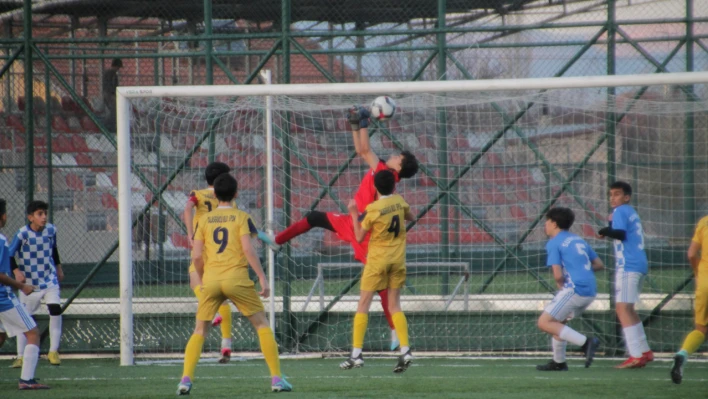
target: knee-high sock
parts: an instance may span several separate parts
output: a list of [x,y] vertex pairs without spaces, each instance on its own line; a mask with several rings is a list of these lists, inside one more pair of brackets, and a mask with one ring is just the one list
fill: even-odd
[[50,315],[49,327],[50,337],[50,347],[49,351],[52,352],[58,351],[60,344],[61,337],[62,333],[62,315],[52,316]]
[[681,350],[686,352],[689,356],[698,350],[698,349],[705,340],[705,335],[701,332],[697,330],[693,330],[692,332],[688,334],[683,343]]
[[27,340],[24,334],[20,334],[16,336],[17,348],[17,357],[19,358],[23,358],[24,356],[24,352],[27,344]]
[[384,290],[378,291],[378,293],[381,299],[381,303],[383,311],[388,323],[391,330],[395,330],[395,326],[393,322],[392,316],[389,310],[388,305],[388,291],[389,290],[385,289]]
[[226,302],[219,307],[218,311],[222,318],[221,329],[222,335],[222,339],[231,339],[232,335],[232,315],[230,305]]
[[183,377],[186,376],[193,380],[195,372],[196,367],[201,355],[204,342],[204,336],[197,334],[193,334],[190,339],[185,349],[184,365],[183,370]]
[[278,245],[281,245],[300,235],[305,233],[312,228],[306,218],[304,218],[299,221],[295,223],[288,227],[276,236],[275,240]]
[[368,324],[368,314],[364,313],[356,313],[354,318],[353,325],[353,348],[362,349],[367,328]]
[[566,325],[562,329],[559,335],[559,337],[565,341],[570,342],[575,345],[580,346],[584,345],[587,340],[586,336],[576,331],[570,327]]
[[631,357],[638,358],[642,356],[642,352],[639,340],[639,333],[636,325],[624,328],[623,327],[623,332],[625,339],[627,348]]
[[562,363],[566,361],[566,351],[567,341],[560,340],[560,341],[552,337],[553,360],[557,363]]
[[39,354],[39,346],[30,344],[25,346],[23,359],[23,363],[21,373],[21,379],[26,380],[30,380],[34,378],[35,371],[38,360]]
[[399,339],[402,352],[408,348],[409,348],[409,341],[407,320],[403,312],[400,311],[392,315],[393,322]]
[[651,350],[649,346],[645,331],[642,322],[640,322],[634,326],[635,328],[637,343],[641,352],[643,353],[647,352]]
[[262,327],[258,332],[261,350],[263,354],[271,375],[271,377],[282,377],[280,369],[280,363],[278,350],[276,341],[275,341],[273,333],[270,327]]

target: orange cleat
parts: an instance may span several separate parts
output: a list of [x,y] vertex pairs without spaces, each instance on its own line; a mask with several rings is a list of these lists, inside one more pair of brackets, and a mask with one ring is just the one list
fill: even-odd
[[647,360],[643,357],[635,358],[637,357],[629,357],[627,360],[620,364],[616,366],[615,367],[615,368],[620,369],[629,369],[642,368],[646,366]]
[[654,355],[652,351],[651,350],[646,352],[645,351],[642,355],[642,357],[645,361],[645,363],[646,363],[654,361]]

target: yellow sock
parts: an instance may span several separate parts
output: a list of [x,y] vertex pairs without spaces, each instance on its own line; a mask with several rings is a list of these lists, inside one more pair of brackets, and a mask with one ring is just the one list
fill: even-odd
[[394,314],[393,313],[392,318],[395,328],[401,347],[410,347],[409,343],[408,330],[407,320],[403,312],[398,312]]
[[693,330],[692,332],[688,334],[684,341],[681,349],[685,351],[690,355],[697,351],[698,349],[705,340],[705,335],[701,332],[697,330]]
[[190,339],[185,349],[184,363],[183,376],[189,376],[193,381],[195,372],[196,366],[200,358],[204,342],[204,336],[196,334],[193,334]]
[[353,347],[361,349],[363,346],[365,336],[368,323],[368,314],[364,313],[356,313],[354,318],[353,325]]
[[282,378],[280,367],[279,355],[276,341],[275,341],[273,333],[270,327],[264,327],[258,330],[258,334],[262,353],[269,368],[271,377],[277,376]]
[[231,309],[228,303],[225,302],[219,307],[218,312],[222,317],[221,330],[222,334],[222,338],[227,339],[231,339],[232,335],[232,316]]
[[198,301],[201,301],[202,297],[201,285],[198,285],[194,287],[193,291]]

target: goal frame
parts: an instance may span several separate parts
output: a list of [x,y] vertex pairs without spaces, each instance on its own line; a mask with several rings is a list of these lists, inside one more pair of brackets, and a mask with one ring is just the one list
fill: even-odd
[[[656,85],[687,85],[708,83],[708,72],[683,72],[681,73],[543,78],[406,82],[302,84],[195,86],[135,86],[117,87],[116,94],[119,225],[120,335],[120,359],[123,366],[134,364],[133,310],[132,215],[130,109],[130,98],[179,97],[260,96],[266,97],[284,95],[339,95],[343,93],[352,95],[396,93],[442,93],[496,91],[540,90],[587,88],[630,87]],[[272,152],[272,140],[267,140],[267,175],[269,179],[267,209],[269,229],[271,227],[273,211],[272,180],[273,173]],[[270,112],[265,112],[266,130],[272,130]],[[274,277],[271,270],[269,278]]]

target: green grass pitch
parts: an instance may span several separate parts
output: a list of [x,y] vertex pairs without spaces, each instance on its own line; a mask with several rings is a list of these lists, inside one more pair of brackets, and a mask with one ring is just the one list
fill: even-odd
[[[367,358],[364,368],[345,371],[339,370],[338,363],[344,359],[282,360],[282,369],[294,387],[294,392],[276,394],[288,398],[497,398],[501,399],[614,398],[671,398],[694,397],[705,391],[707,363],[695,362],[687,364],[683,385],[673,385],[669,378],[670,362],[656,360],[646,368],[637,370],[615,370],[616,360],[597,359],[591,368],[585,370],[580,359],[569,359],[569,372],[539,372],[533,367],[549,359],[496,359],[418,358],[408,371],[400,375],[392,374],[395,358]],[[51,366],[41,358],[36,377],[53,388],[49,391],[24,392],[16,390],[19,370],[9,368],[10,360],[0,360],[0,397],[5,398],[132,398],[174,398],[183,366],[178,362],[121,367],[117,360],[63,360],[60,367]],[[249,398],[272,397],[267,369],[262,359],[236,361],[222,366],[208,359],[198,366],[195,384],[190,398]]]

